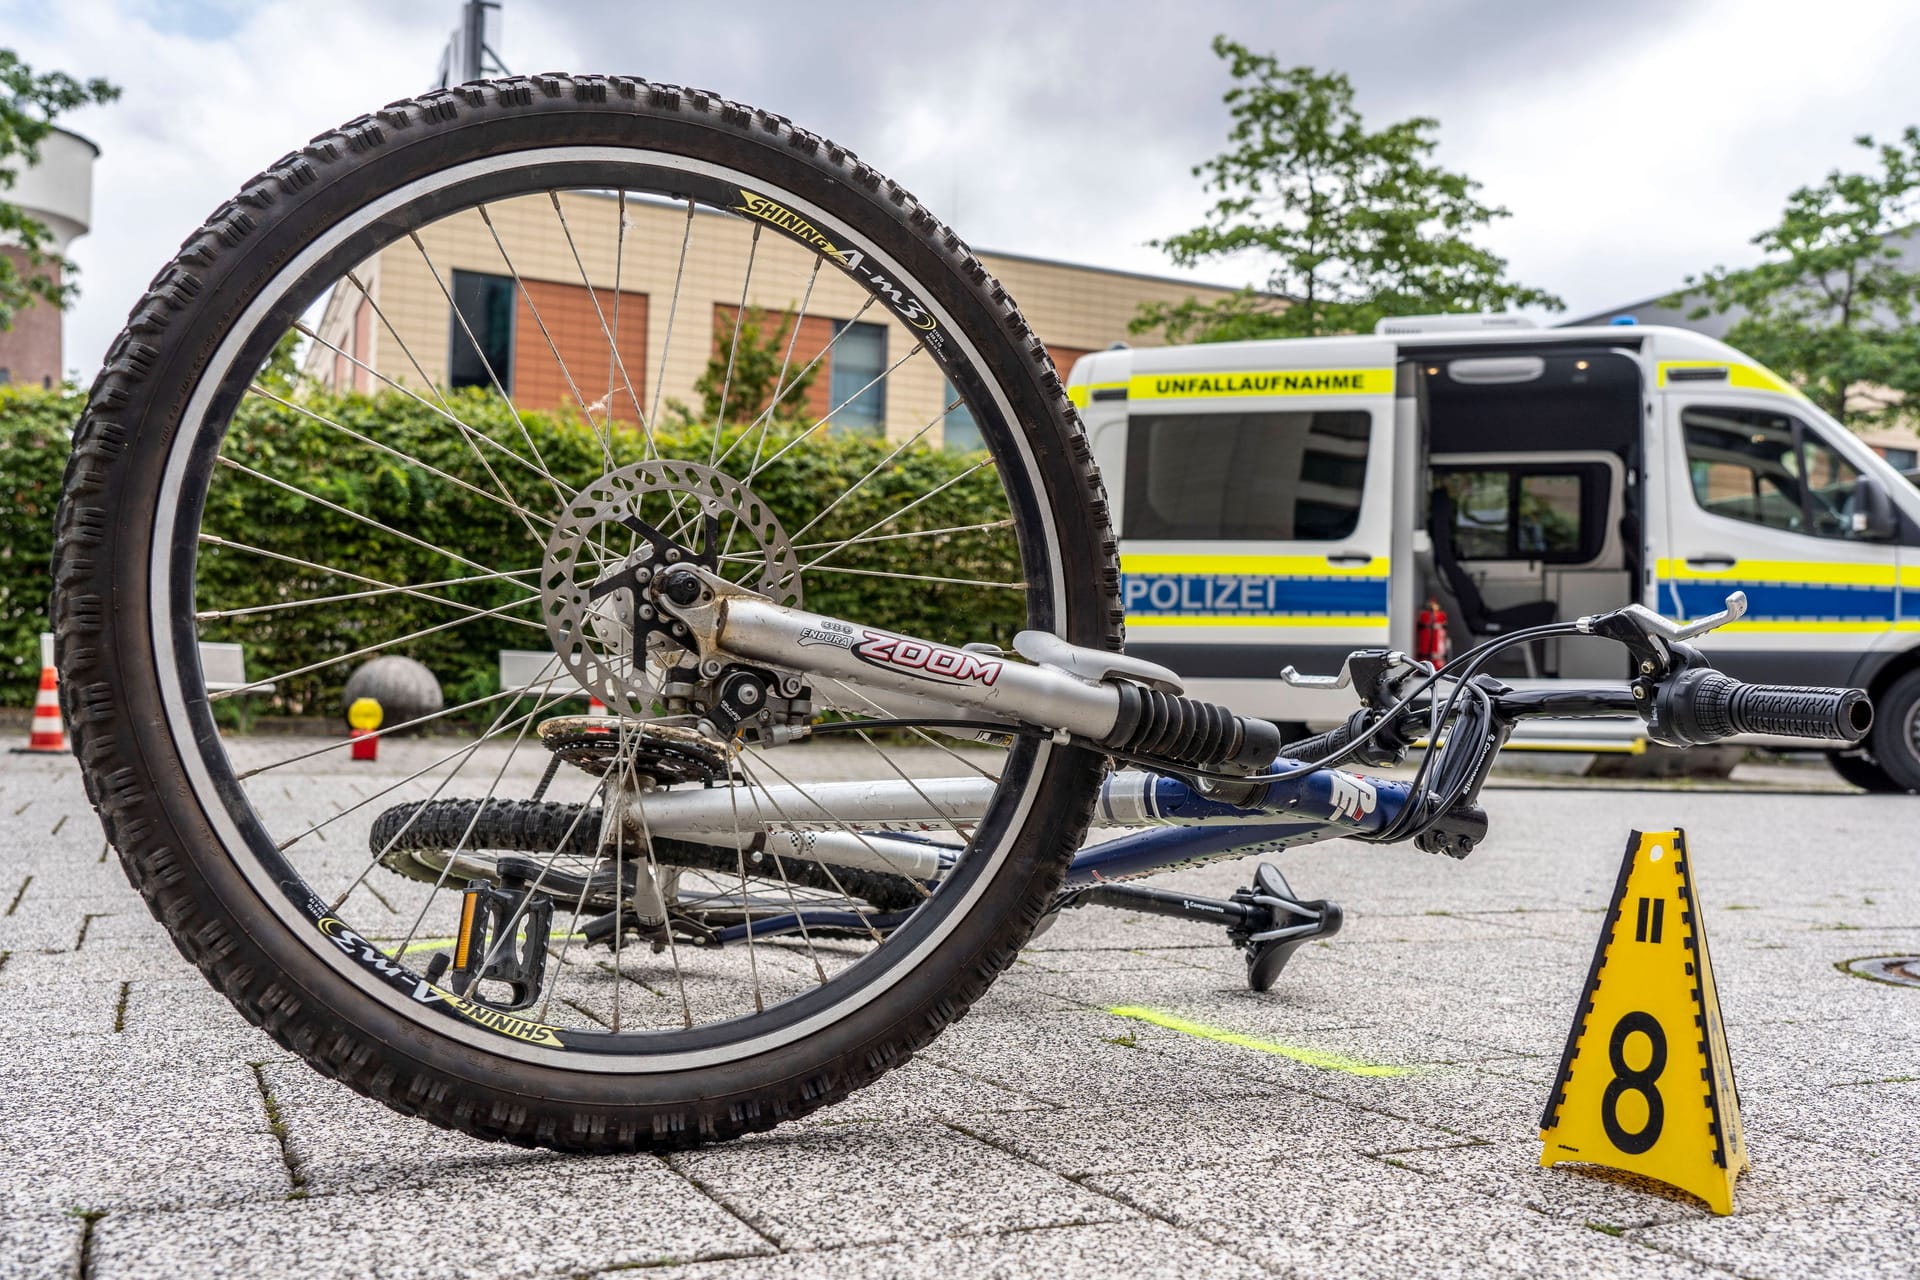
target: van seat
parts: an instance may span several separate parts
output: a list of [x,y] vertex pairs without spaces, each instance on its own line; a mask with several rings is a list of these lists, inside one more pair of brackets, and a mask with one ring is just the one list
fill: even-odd
[[[1429,529],[1435,564],[1460,609],[1462,621],[1470,634],[1477,638],[1489,638],[1557,621],[1557,604],[1552,600],[1531,601],[1498,610],[1489,609],[1476,583],[1459,561],[1454,541],[1456,509],[1452,495],[1442,487],[1431,492]],[[1529,677],[1538,675],[1533,646],[1528,644],[1522,651]]]

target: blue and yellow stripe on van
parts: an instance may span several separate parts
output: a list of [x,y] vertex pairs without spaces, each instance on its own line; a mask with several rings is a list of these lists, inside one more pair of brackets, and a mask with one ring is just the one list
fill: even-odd
[[1338,565],[1324,556],[1122,554],[1122,598],[1129,627],[1326,627],[1385,628],[1387,623],[1388,560],[1379,556],[1362,565]]
[[1817,561],[1740,560],[1725,568],[1699,568],[1681,559],[1660,558],[1656,563],[1661,606],[1686,618],[1706,616],[1723,608],[1726,596],[1735,590],[1747,593],[1747,616],[1723,629],[1730,633],[1802,635],[1875,633],[1891,630],[1920,630],[1920,609],[1910,608],[1907,619],[1901,616],[1901,590],[1920,591],[1920,569],[1900,574],[1892,564],[1853,564]]

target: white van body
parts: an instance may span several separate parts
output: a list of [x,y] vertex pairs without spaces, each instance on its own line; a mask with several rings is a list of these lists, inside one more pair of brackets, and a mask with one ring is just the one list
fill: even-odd
[[[1845,429],[1743,352],[1685,329],[1631,325],[1535,330],[1491,321],[1394,322],[1376,335],[1104,351],[1079,359],[1067,379],[1108,485],[1121,551],[1129,651],[1181,671],[1192,693],[1274,720],[1324,725],[1350,713],[1351,695],[1295,688],[1278,679],[1283,666],[1331,674],[1352,649],[1382,645],[1413,652],[1415,617],[1430,598],[1448,611],[1455,654],[1491,634],[1470,624],[1494,616],[1568,619],[1637,602],[1682,619],[1716,612],[1732,590],[1747,593],[1748,617],[1710,636],[1704,647],[1722,670],[1748,681],[1883,687],[1920,663],[1920,492]],[[1495,670],[1516,687],[1616,680],[1628,675],[1617,645],[1559,639]],[[1637,721],[1606,728],[1586,722],[1544,728],[1545,745],[1632,740]],[[1452,511],[1438,538],[1432,514]]]

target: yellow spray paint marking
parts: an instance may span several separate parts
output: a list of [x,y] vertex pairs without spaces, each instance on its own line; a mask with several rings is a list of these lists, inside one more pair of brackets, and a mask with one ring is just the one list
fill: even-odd
[[1573,1160],[1639,1173],[1699,1195],[1719,1214],[1732,1213],[1735,1177],[1749,1164],[1705,932],[1684,833],[1677,830],[1632,834],[1541,1127],[1542,1166]]
[[1142,1007],[1121,1006],[1106,1009],[1112,1015],[1141,1021],[1192,1036],[1284,1057],[1313,1067],[1367,1077],[1391,1077],[1416,1074],[1415,1067],[1368,1063],[1331,1052],[1290,1045],[1209,1026],[1156,1010]]

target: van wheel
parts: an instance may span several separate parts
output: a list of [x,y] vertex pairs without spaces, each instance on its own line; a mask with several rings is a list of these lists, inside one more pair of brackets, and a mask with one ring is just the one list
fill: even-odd
[[1870,793],[1878,794],[1903,793],[1906,789],[1895,782],[1873,758],[1862,753],[1828,752],[1827,759],[1834,771],[1841,779]]
[[1899,791],[1920,791],[1920,669],[1901,676],[1876,701],[1874,726],[1869,741],[1873,758]]

